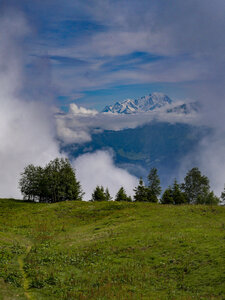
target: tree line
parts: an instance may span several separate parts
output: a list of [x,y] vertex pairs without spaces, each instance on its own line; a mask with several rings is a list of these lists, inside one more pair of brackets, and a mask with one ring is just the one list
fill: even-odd
[[[149,173],[147,179],[149,184],[145,185],[143,180],[141,177],[138,185],[134,190],[134,194],[133,198],[127,195],[125,190],[122,186],[117,193],[114,200],[116,201],[141,202],[147,202],[178,205],[183,204],[205,204],[216,205],[220,203],[220,200],[210,188],[209,180],[206,176],[202,175],[200,170],[196,167],[188,171],[184,179],[184,182],[180,184],[175,179],[172,185],[165,189],[160,199],[160,197],[162,190],[160,183],[160,179],[156,168],[152,168]],[[75,172],[67,158],[57,158],[54,160],[49,162],[45,167],[35,166],[31,164],[26,167],[21,175],[19,184],[24,200],[40,202],[51,203],[69,200],[82,200],[83,193],[81,187],[80,182],[77,180]],[[113,200],[107,187],[105,190],[103,186],[97,186],[93,192],[91,201],[109,201]],[[225,203],[225,188],[221,195],[221,200]]]

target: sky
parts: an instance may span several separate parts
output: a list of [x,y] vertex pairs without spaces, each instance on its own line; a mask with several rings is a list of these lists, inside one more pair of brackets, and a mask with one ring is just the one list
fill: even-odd
[[[17,1],[3,0],[2,7],[23,14],[32,33],[23,41],[28,50],[27,65],[28,70],[34,68],[35,60],[48,65],[52,85],[59,106],[67,105],[70,101],[89,108],[103,109],[105,105],[126,98],[134,98],[154,92],[162,92],[174,99],[184,99],[188,97],[196,97],[195,88],[197,83],[208,79],[211,71],[207,62],[213,47],[217,48],[218,41],[213,31],[217,30],[217,22],[222,31],[223,15],[219,7],[224,8],[223,1],[216,0],[212,5],[211,1],[189,0],[184,3],[177,0],[172,2],[164,1],[108,0],[104,1],[100,0],[89,1],[73,0],[62,1],[58,0],[48,0],[44,2],[39,0],[23,0]],[[210,35],[211,41],[205,40],[205,34]],[[218,3],[218,9],[214,8]]]
[[[144,121],[137,119],[110,120],[102,118],[95,110],[101,110],[108,104],[128,98],[135,98],[154,92],[161,92],[176,100],[197,100],[203,105],[202,113],[199,117],[199,123],[214,128],[214,134],[201,142],[198,151],[187,158],[181,169],[186,170],[196,158],[200,166],[209,177],[217,190],[221,190],[225,180],[224,164],[225,160],[225,117],[225,37],[224,33],[225,23],[225,0],[171,0],[69,0],[65,1],[57,0],[0,0],[0,7],[0,179],[0,195],[19,196],[17,181],[26,163],[44,164],[62,154],[57,139],[60,133],[66,136],[68,142],[77,138],[80,143],[91,139],[88,128],[97,126],[107,129],[117,130],[128,124],[132,128]],[[107,173],[107,167],[117,174],[121,172],[113,163],[113,155],[101,151],[92,157],[86,157],[95,169],[95,160],[104,161],[103,168]],[[127,189],[131,191],[136,178],[131,178],[129,173],[123,174],[127,179]],[[56,120],[53,113],[62,109],[66,114]],[[73,163],[79,169],[81,158]],[[119,187],[119,179],[115,186]],[[191,119],[187,122],[197,122]]]

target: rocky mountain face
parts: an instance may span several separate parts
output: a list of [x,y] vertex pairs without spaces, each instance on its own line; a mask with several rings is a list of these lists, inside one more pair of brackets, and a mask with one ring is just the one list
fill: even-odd
[[102,112],[108,112],[122,114],[131,114],[141,112],[146,112],[161,108],[169,105],[173,103],[173,100],[171,99],[166,95],[162,93],[153,93],[148,95],[137,99],[128,99],[121,102],[116,102],[114,105],[106,106]]
[[102,112],[104,113],[123,114],[131,114],[147,112],[151,112],[156,110],[165,109],[166,113],[189,114],[194,112],[198,112],[200,108],[198,103],[196,102],[184,103],[178,104],[166,95],[162,93],[153,93],[146,96],[136,99],[127,99],[121,102],[117,102],[113,105],[106,106]]

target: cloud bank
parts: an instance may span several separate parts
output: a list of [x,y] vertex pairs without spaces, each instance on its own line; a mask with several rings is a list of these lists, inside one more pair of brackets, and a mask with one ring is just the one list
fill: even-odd
[[53,124],[51,121],[51,113],[48,104],[41,101],[36,101],[36,99],[24,100],[21,95],[24,85],[25,73],[24,66],[26,58],[25,46],[23,46],[24,40],[30,33],[30,29],[23,15],[15,11],[6,9],[1,12],[0,21],[0,122],[0,197],[21,197],[18,187],[18,181],[21,173],[26,165],[30,163],[38,164],[42,165],[60,155],[56,141],[55,143]]

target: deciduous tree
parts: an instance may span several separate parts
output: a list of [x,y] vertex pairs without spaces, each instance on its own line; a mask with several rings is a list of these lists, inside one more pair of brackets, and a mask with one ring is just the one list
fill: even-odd
[[195,168],[193,168],[189,171],[184,179],[184,183],[182,184],[182,188],[185,194],[188,203],[193,204],[202,203],[204,202],[204,198],[206,198],[210,191],[209,180],[206,176],[202,175],[200,171],[196,166]]
[[28,165],[24,170],[21,176],[19,183],[20,188],[25,200],[44,202],[57,202],[67,200],[81,200],[83,195],[80,184],[76,178],[75,171],[70,164],[69,159],[57,158],[55,160],[51,161],[43,168],[39,166]]

